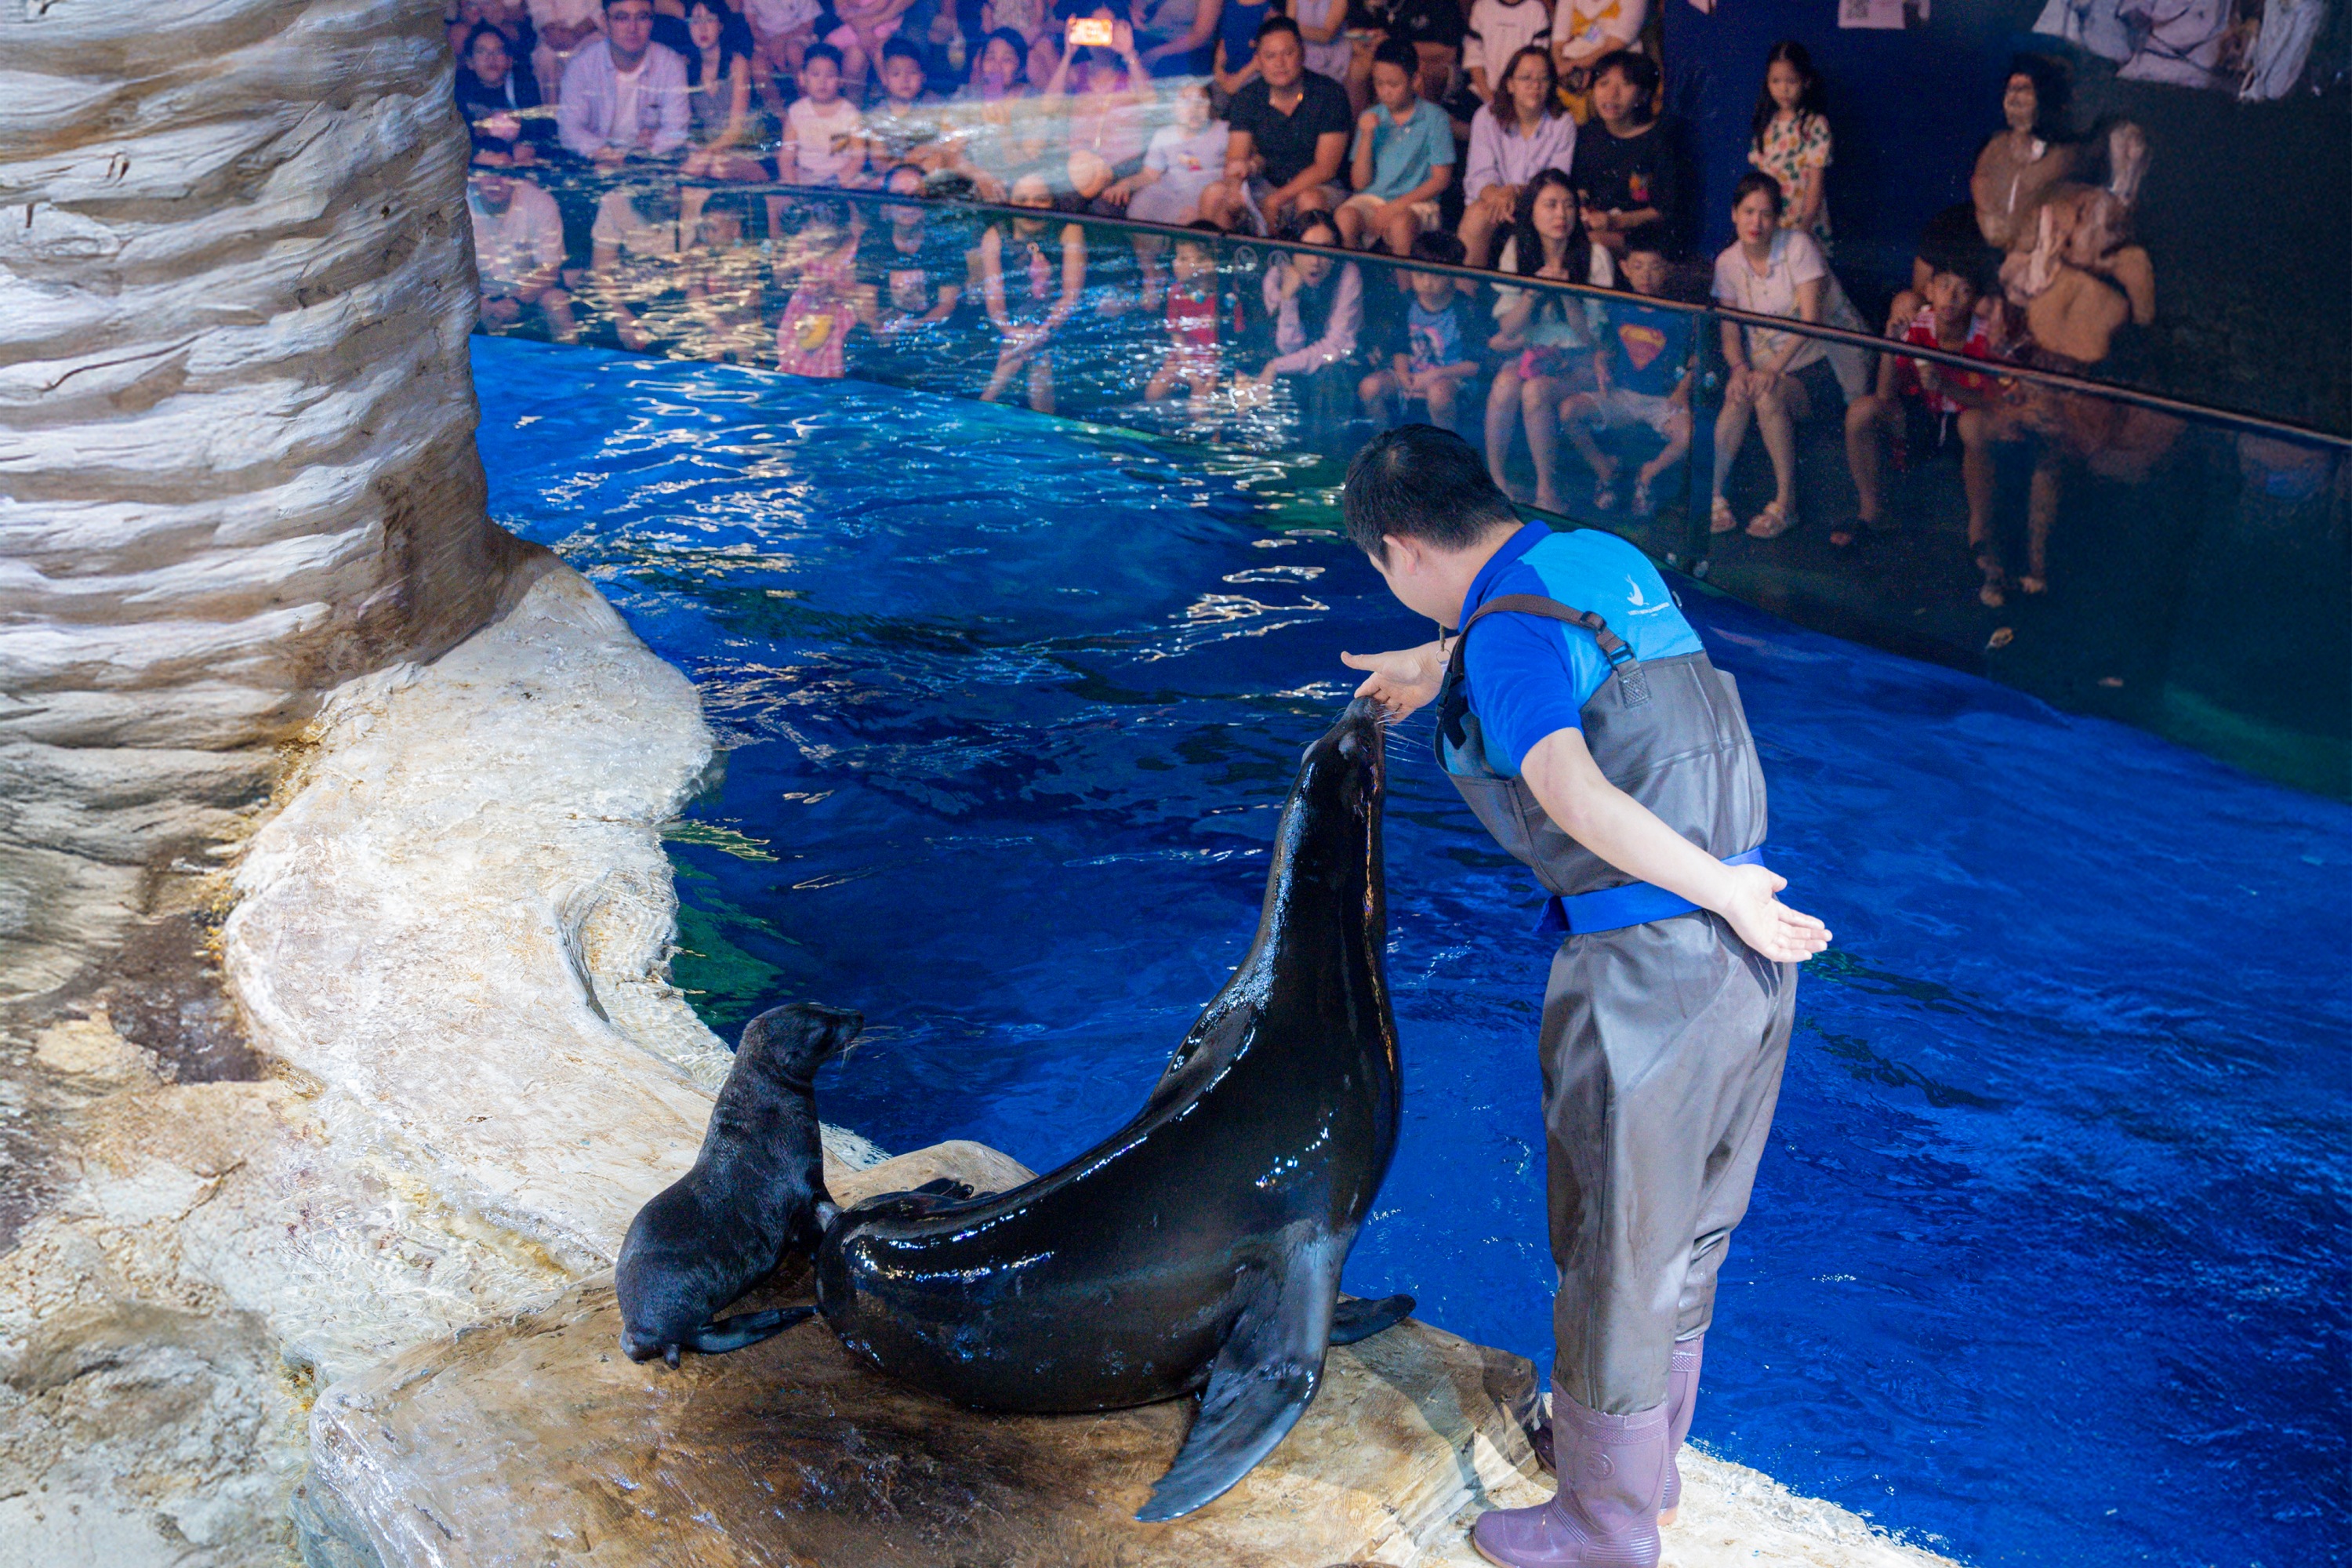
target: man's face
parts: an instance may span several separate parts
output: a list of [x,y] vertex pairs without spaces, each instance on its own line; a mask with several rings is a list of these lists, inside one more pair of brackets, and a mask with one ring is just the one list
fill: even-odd
[[903,55],[885,58],[882,74],[885,89],[890,99],[899,103],[910,103],[917,100],[923,90],[924,76],[920,63]]
[[513,188],[511,178],[489,168],[477,168],[471,177],[472,188],[484,207],[490,212],[504,212],[511,199]]
[[1286,89],[1298,84],[1303,69],[1303,53],[1297,37],[1286,30],[1276,30],[1256,42],[1255,56],[1261,73],[1271,88]]
[[614,52],[633,60],[644,54],[651,41],[654,10],[650,0],[614,0],[604,11],[606,32]]

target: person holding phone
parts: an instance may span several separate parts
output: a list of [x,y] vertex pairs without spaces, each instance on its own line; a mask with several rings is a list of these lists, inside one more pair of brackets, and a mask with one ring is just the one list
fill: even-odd
[[1118,184],[1140,171],[1150,137],[1149,108],[1152,100],[1148,76],[1135,47],[1131,26],[1118,19],[1107,0],[1090,12],[1067,17],[1064,26],[1065,45],[1043,95],[1062,116],[1060,144],[1066,151],[1066,174],[1069,189],[1081,205],[1093,205]]

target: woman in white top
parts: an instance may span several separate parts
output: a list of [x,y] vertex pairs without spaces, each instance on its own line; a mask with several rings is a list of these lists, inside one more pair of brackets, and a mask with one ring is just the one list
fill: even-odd
[[[1722,322],[1722,346],[1730,369],[1716,431],[1710,529],[1720,535],[1738,526],[1724,489],[1752,417],[1760,429],[1774,470],[1777,494],[1747,525],[1750,537],[1770,540],[1796,526],[1795,424],[1810,416],[1824,374],[1804,378],[1798,374],[1826,362],[1848,401],[1861,394],[1869,356],[1804,334]],[[1785,199],[1774,176],[1751,171],[1735,185],[1732,216],[1738,238],[1715,261],[1713,296],[1718,302],[1747,312],[1867,331],[1831,272],[1818,241],[1808,232],[1780,227]]]
[[1465,266],[1486,268],[1494,236],[1512,224],[1521,192],[1538,171],[1549,168],[1570,171],[1578,132],[1574,121],[1557,101],[1555,73],[1547,49],[1528,46],[1511,57],[1495,100],[1480,108],[1474,115],[1465,185],[1465,205],[1459,234],[1466,252]]
[[[1513,356],[1496,372],[1486,411],[1486,456],[1494,481],[1510,494],[1505,470],[1516,426],[1523,420],[1538,483],[1533,504],[1543,510],[1564,513],[1554,476],[1559,440],[1558,409],[1579,367],[1588,365],[1595,342],[1596,304],[1582,297],[1556,290],[1496,286],[1494,310],[1497,330],[1488,347]],[[1613,286],[1616,275],[1610,253],[1588,235],[1575,191],[1566,174],[1555,168],[1538,171],[1521,193],[1513,236],[1505,245],[1498,269],[1519,276],[1602,287]]]

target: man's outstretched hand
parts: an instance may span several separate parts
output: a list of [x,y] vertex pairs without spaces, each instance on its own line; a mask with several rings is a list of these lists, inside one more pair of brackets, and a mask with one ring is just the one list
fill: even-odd
[[1716,909],[1745,942],[1763,957],[1774,963],[1800,963],[1826,949],[1832,935],[1821,921],[1783,905],[1775,895],[1787,886],[1787,879],[1761,866],[1745,865],[1723,868],[1732,880],[1731,892]]
[[1340,662],[1351,668],[1370,672],[1356,689],[1355,696],[1370,698],[1381,705],[1392,723],[1435,699],[1446,666],[1440,644],[1433,641],[1413,648],[1360,656],[1343,651]]

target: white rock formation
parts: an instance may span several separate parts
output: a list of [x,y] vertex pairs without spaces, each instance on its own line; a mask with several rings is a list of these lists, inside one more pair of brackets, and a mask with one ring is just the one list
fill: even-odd
[[34,0],[0,8],[0,996],[52,989],[150,902],[155,874],[237,833],[271,781],[272,749],[307,721],[312,694],[394,658],[439,652],[480,624],[498,588],[507,542],[486,524],[466,349],[476,294],[463,196],[467,142],[449,99],[447,51],[434,0]]

